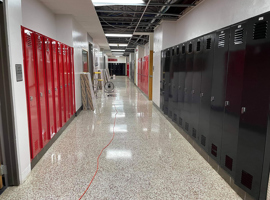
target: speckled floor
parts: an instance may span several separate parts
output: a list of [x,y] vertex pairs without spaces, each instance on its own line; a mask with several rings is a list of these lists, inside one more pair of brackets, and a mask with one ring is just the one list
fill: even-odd
[[99,97],[98,102],[98,108],[95,113],[88,111],[82,111],[53,145],[32,171],[30,176],[21,186],[8,188],[0,198],[13,200],[20,199],[79,199],[80,195],[84,192],[96,169],[96,159],[102,148],[111,140],[115,111],[113,105],[115,105],[118,111],[115,130],[116,135],[114,140],[104,152],[100,159],[100,169],[93,183],[83,199],[107,199],[119,199],[123,200],[130,199],[138,200],[155,199],[163,200],[168,199],[199,199],[204,200],[215,199],[219,200],[224,199],[232,200],[241,199],[217,173],[183,137],[126,77],[118,77],[114,80],[117,97]]

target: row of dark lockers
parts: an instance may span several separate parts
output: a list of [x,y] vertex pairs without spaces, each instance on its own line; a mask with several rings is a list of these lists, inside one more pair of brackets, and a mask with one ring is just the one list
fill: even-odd
[[125,63],[109,63],[109,71],[112,77],[113,75],[120,76],[125,76]]
[[43,35],[23,27],[22,28],[22,35],[24,58],[24,67],[28,114],[29,131],[31,158],[32,160],[71,117],[75,112],[75,104],[74,61],[73,48],[59,42]]
[[270,14],[267,13],[194,39],[162,51],[161,68],[161,107],[164,112],[168,116],[180,126],[225,170],[234,178],[236,184],[257,199],[265,199],[268,184],[270,155],[269,128],[270,62],[270,32],[269,28]]

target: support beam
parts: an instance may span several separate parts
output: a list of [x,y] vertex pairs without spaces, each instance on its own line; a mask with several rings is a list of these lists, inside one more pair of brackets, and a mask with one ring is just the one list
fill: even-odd
[[149,6],[159,6],[164,7],[162,6],[176,7],[193,7],[196,5],[188,4],[165,4],[151,3],[153,4],[149,4]]
[[178,17],[182,15],[179,14],[167,13],[154,12],[150,12],[136,11],[130,11],[114,10],[96,10],[97,13],[128,13],[143,14],[141,13],[146,14],[152,14],[156,15],[157,14],[167,16],[174,16]]
[[[136,25],[112,25],[102,24],[102,27],[112,27],[113,26],[121,28],[122,27],[123,28],[132,27],[136,27]],[[153,27],[153,28],[157,26],[154,25],[149,26],[147,25],[140,25],[137,27]]]
[[[126,24],[130,24],[131,23],[136,25],[138,22],[139,21],[129,21],[131,22],[125,21],[106,21],[106,23],[119,23]],[[148,26],[149,22],[140,22],[140,24],[147,24]],[[160,23],[152,23],[152,25],[160,25]],[[101,21],[101,23],[105,23],[104,21]]]
[[[106,19],[124,19],[122,18],[127,19],[139,19],[142,17],[131,17],[115,16],[99,16],[99,18]],[[152,16],[154,17],[144,17],[141,19],[156,19],[171,20],[176,20],[179,18],[177,17],[158,17]]]

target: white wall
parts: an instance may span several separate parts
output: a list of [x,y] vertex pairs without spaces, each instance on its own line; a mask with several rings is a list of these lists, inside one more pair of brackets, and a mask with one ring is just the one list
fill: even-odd
[[47,36],[52,38],[56,38],[56,30],[55,15],[43,4],[40,1],[36,0],[21,0],[21,4],[23,12],[22,13],[22,25],[28,28],[43,34]]
[[[164,49],[169,47],[199,36],[247,19],[266,12],[270,11],[270,0],[225,0],[205,0],[191,11],[181,18],[176,22],[163,22],[159,27],[155,29],[154,36],[154,48],[155,56],[154,60],[160,60],[160,51]],[[153,100],[159,107],[160,103],[159,97],[160,93],[160,89],[159,85],[153,84]],[[156,81],[160,79],[160,75],[156,72],[160,70],[160,65],[155,64],[154,75],[153,79]]]
[[73,46],[73,40],[72,31],[73,29],[72,18],[73,20],[72,15],[56,15],[56,21],[55,21],[57,29],[56,30],[56,38],[54,39],[58,40],[58,41],[70,46]]
[[30,158],[29,137],[28,132],[27,109],[26,101],[25,84],[24,80],[20,82],[16,82],[15,64],[23,64],[22,44],[21,37],[22,14],[21,5],[21,0],[6,0],[7,26],[8,38],[10,61],[11,80],[13,97],[14,113],[15,130],[16,138],[17,150],[18,160],[18,164],[20,183],[24,181],[30,172],[31,171]]
[[107,59],[117,59],[117,61],[108,61],[108,63],[126,63],[126,57],[125,56],[122,56],[118,57],[110,57]]

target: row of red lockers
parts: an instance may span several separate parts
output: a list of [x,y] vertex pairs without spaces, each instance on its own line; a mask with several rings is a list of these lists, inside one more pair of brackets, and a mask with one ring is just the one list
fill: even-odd
[[24,68],[28,113],[29,135],[30,141],[31,159],[33,159],[70,118],[75,112],[75,93],[74,70],[74,49],[64,44],[22,26],[22,37],[24,57]]
[[140,58],[138,61],[138,86],[148,97],[148,74],[149,56],[145,56],[144,58]]

